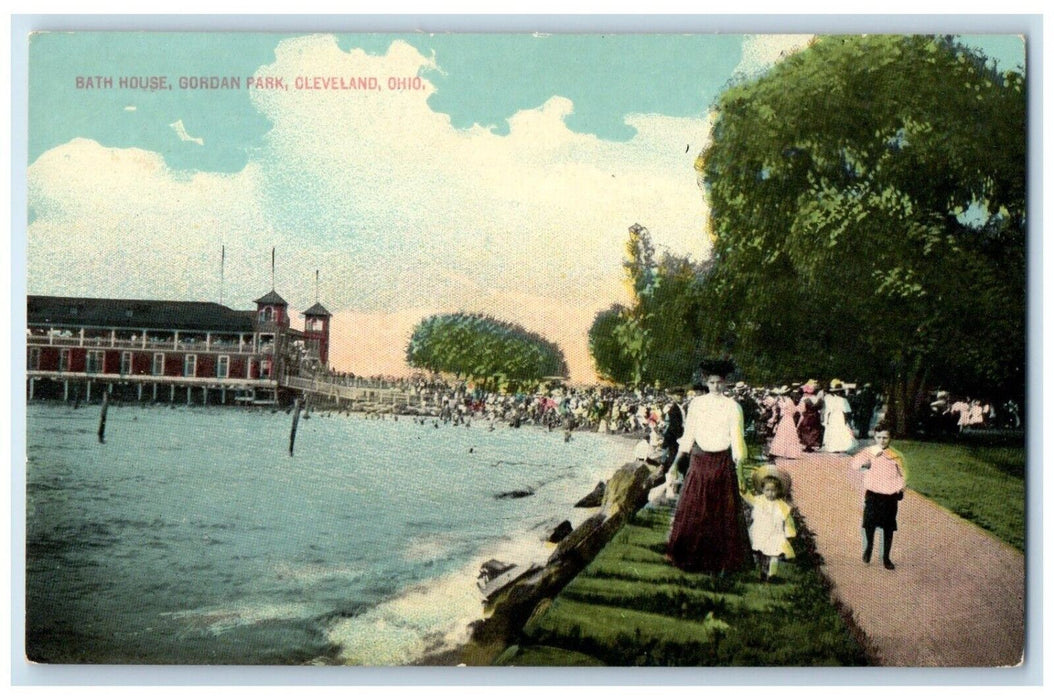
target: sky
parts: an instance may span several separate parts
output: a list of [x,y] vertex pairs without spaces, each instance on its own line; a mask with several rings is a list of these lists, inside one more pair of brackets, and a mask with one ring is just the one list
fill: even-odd
[[[807,44],[809,35],[281,34],[267,33],[54,33],[33,35],[29,55],[27,291],[31,294],[217,301],[245,310],[272,288],[271,250],[276,249],[273,286],[297,314],[318,300],[332,313],[331,365],[360,375],[405,374],[405,345],[415,324],[430,313],[478,311],[517,323],[560,344],[575,382],[594,379],[585,336],[596,312],[627,299],[620,266],[630,225],[646,225],[659,249],[702,260],[709,256],[705,202],[692,165],[709,138],[709,108],[730,82],[758,74]],[[1010,35],[965,37],[1006,69],[1024,64],[1024,42]],[[122,88],[121,78],[155,85],[164,76],[163,89]],[[367,89],[314,89],[354,78]],[[221,83],[228,85],[196,90],[196,82]]]

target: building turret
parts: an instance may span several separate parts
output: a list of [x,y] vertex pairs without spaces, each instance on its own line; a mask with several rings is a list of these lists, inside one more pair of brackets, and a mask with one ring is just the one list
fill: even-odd
[[310,356],[316,357],[323,367],[328,367],[329,329],[331,314],[317,301],[313,306],[302,313],[305,318],[304,334],[305,346]]
[[257,310],[257,325],[262,328],[270,326],[285,328],[289,328],[288,303],[272,289],[269,293],[256,300]]

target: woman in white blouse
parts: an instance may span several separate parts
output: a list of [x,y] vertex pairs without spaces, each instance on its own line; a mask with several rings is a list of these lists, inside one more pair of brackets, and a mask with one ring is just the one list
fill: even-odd
[[747,455],[743,426],[743,410],[735,400],[723,394],[726,378],[734,368],[728,360],[708,360],[699,365],[707,380],[709,393],[694,399],[688,408],[683,435],[679,442],[677,464],[682,473],[687,462],[687,473],[678,503],[666,555],[667,560],[682,570],[711,573],[740,570],[750,565],[750,548],[739,489],[742,465]]

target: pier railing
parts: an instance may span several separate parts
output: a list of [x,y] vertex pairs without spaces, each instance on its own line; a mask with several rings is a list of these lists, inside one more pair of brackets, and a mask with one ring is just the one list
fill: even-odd
[[353,406],[367,405],[379,411],[388,407],[393,408],[411,406],[425,407],[424,397],[401,387],[386,386],[379,382],[371,385],[364,380],[346,383],[344,379],[324,377],[313,378],[286,374],[279,383],[284,387],[299,391],[318,400],[328,400],[338,404],[345,402]]
[[181,352],[190,351],[200,351],[267,354],[273,353],[275,349],[274,343],[265,343],[257,347],[251,342],[213,338],[209,340],[190,340],[171,338],[158,338],[151,336],[134,338],[106,336],[90,337],[33,334],[26,337],[27,346],[41,346],[86,347],[99,349],[164,350]]

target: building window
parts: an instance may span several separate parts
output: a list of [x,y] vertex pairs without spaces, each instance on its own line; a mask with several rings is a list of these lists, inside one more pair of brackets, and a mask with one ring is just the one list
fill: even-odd
[[272,361],[270,358],[266,358],[261,361],[261,378],[270,379],[272,375]]
[[40,348],[29,348],[28,370],[38,370],[40,365]]
[[196,355],[192,354],[187,354],[184,359],[184,376],[188,377],[192,377],[196,376]]
[[87,353],[86,364],[86,373],[103,373],[105,368],[105,351],[90,351]]
[[128,375],[132,374],[133,354],[130,352],[122,352],[120,373],[123,375]]
[[217,358],[216,371],[216,376],[219,378],[228,378],[229,374],[229,356],[225,355],[222,355]]
[[71,364],[71,350],[61,350],[59,354],[59,372],[68,372]]
[[152,374],[155,376],[164,376],[165,358],[164,353],[153,353]]
[[265,323],[269,322],[273,320],[273,311],[272,307],[266,307],[260,311],[260,320]]

